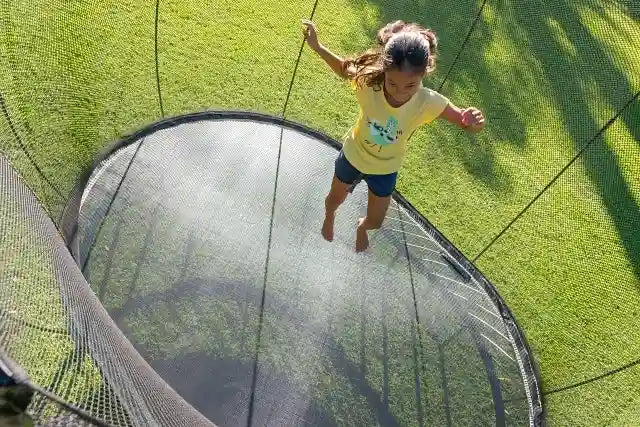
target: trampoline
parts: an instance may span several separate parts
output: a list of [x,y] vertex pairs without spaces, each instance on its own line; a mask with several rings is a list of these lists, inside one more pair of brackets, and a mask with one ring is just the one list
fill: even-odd
[[527,425],[533,417],[536,380],[523,339],[497,294],[480,273],[397,193],[381,229],[371,233],[372,247],[362,255],[354,252],[355,224],[366,208],[366,184],[361,183],[338,211],[334,242],[325,242],[319,232],[324,212],[323,201],[331,180],[338,143],[318,132],[276,117],[242,112],[205,112],[162,121],[123,140],[97,163],[82,195],[73,247],[77,262],[111,317],[151,367],[192,406],[216,425],[459,425],[464,424]]
[[[77,426],[443,426],[639,425],[640,184],[638,141],[640,133],[640,75],[637,1],[513,2],[318,1],[262,2],[257,10],[250,1],[44,1],[0,2],[0,416],[0,425]],[[341,55],[367,51],[381,26],[400,18],[433,27],[439,38],[438,68],[424,83],[461,106],[477,106],[487,115],[487,129],[471,135],[443,122],[416,131],[383,227],[370,233],[371,247],[362,254],[355,251],[356,223],[367,207],[367,185],[362,181],[337,212],[334,242],[325,241],[319,232],[341,138],[360,113],[349,85],[340,84],[300,36],[301,18],[313,18],[328,46]]]

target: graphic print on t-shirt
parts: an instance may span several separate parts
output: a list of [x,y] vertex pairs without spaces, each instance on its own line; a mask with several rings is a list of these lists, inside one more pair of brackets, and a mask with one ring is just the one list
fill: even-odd
[[369,120],[367,121],[370,134],[371,140],[366,140],[366,142],[372,145],[379,145],[379,152],[384,146],[398,143],[398,138],[401,132],[398,128],[398,120],[393,117],[389,117],[385,126],[382,125],[375,120]]

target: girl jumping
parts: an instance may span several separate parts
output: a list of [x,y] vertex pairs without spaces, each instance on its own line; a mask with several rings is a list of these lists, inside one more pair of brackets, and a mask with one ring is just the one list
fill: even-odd
[[415,129],[438,118],[442,118],[470,132],[478,132],[485,126],[482,111],[472,107],[463,110],[455,106],[445,96],[422,86],[422,80],[435,69],[436,36],[433,32],[417,24],[398,21],[388,24],[378,32],[376,47],[352,59],[340,58],[320,43],[314,23],[303,19],[303,32],[308,44],[329,66],[337,75],[352,82],[360,109],[359,118],[346,137],[342,148],[335,162],[335,171],[330,191],[325,200],[325,217],[322,228],[322,236],[329,241],[333,241],[335,212],[359,180],[364,180],[369,187],[367,213],[365,217],[359,219],[356,234],[356,252],[365,251],[369,247],[368,231],[380,228],[385,217],[407,147],[407,141]]

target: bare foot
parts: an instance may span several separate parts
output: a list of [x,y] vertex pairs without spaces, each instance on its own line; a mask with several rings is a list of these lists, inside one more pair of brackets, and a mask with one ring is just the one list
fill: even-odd
[[335,213],[331,214],[326,213],[322,228],[321,233],[325,240],[332,242],[334,237],[334,225]]
[[369,248],[369,242],[367,230],[362,226],[365,218],[359,218],[356,236],[356,252],[362,252]]

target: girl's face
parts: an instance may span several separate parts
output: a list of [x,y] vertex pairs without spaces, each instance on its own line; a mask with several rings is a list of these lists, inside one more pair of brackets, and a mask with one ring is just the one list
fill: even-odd
[[414,94],[419,90],[421,82],[424,76],[424,73],[420,73],[395,70],[390,70],[385,72],[384,83],[384,89],[386,93],[391,99],[396,106],[401,105],[409,101]]

